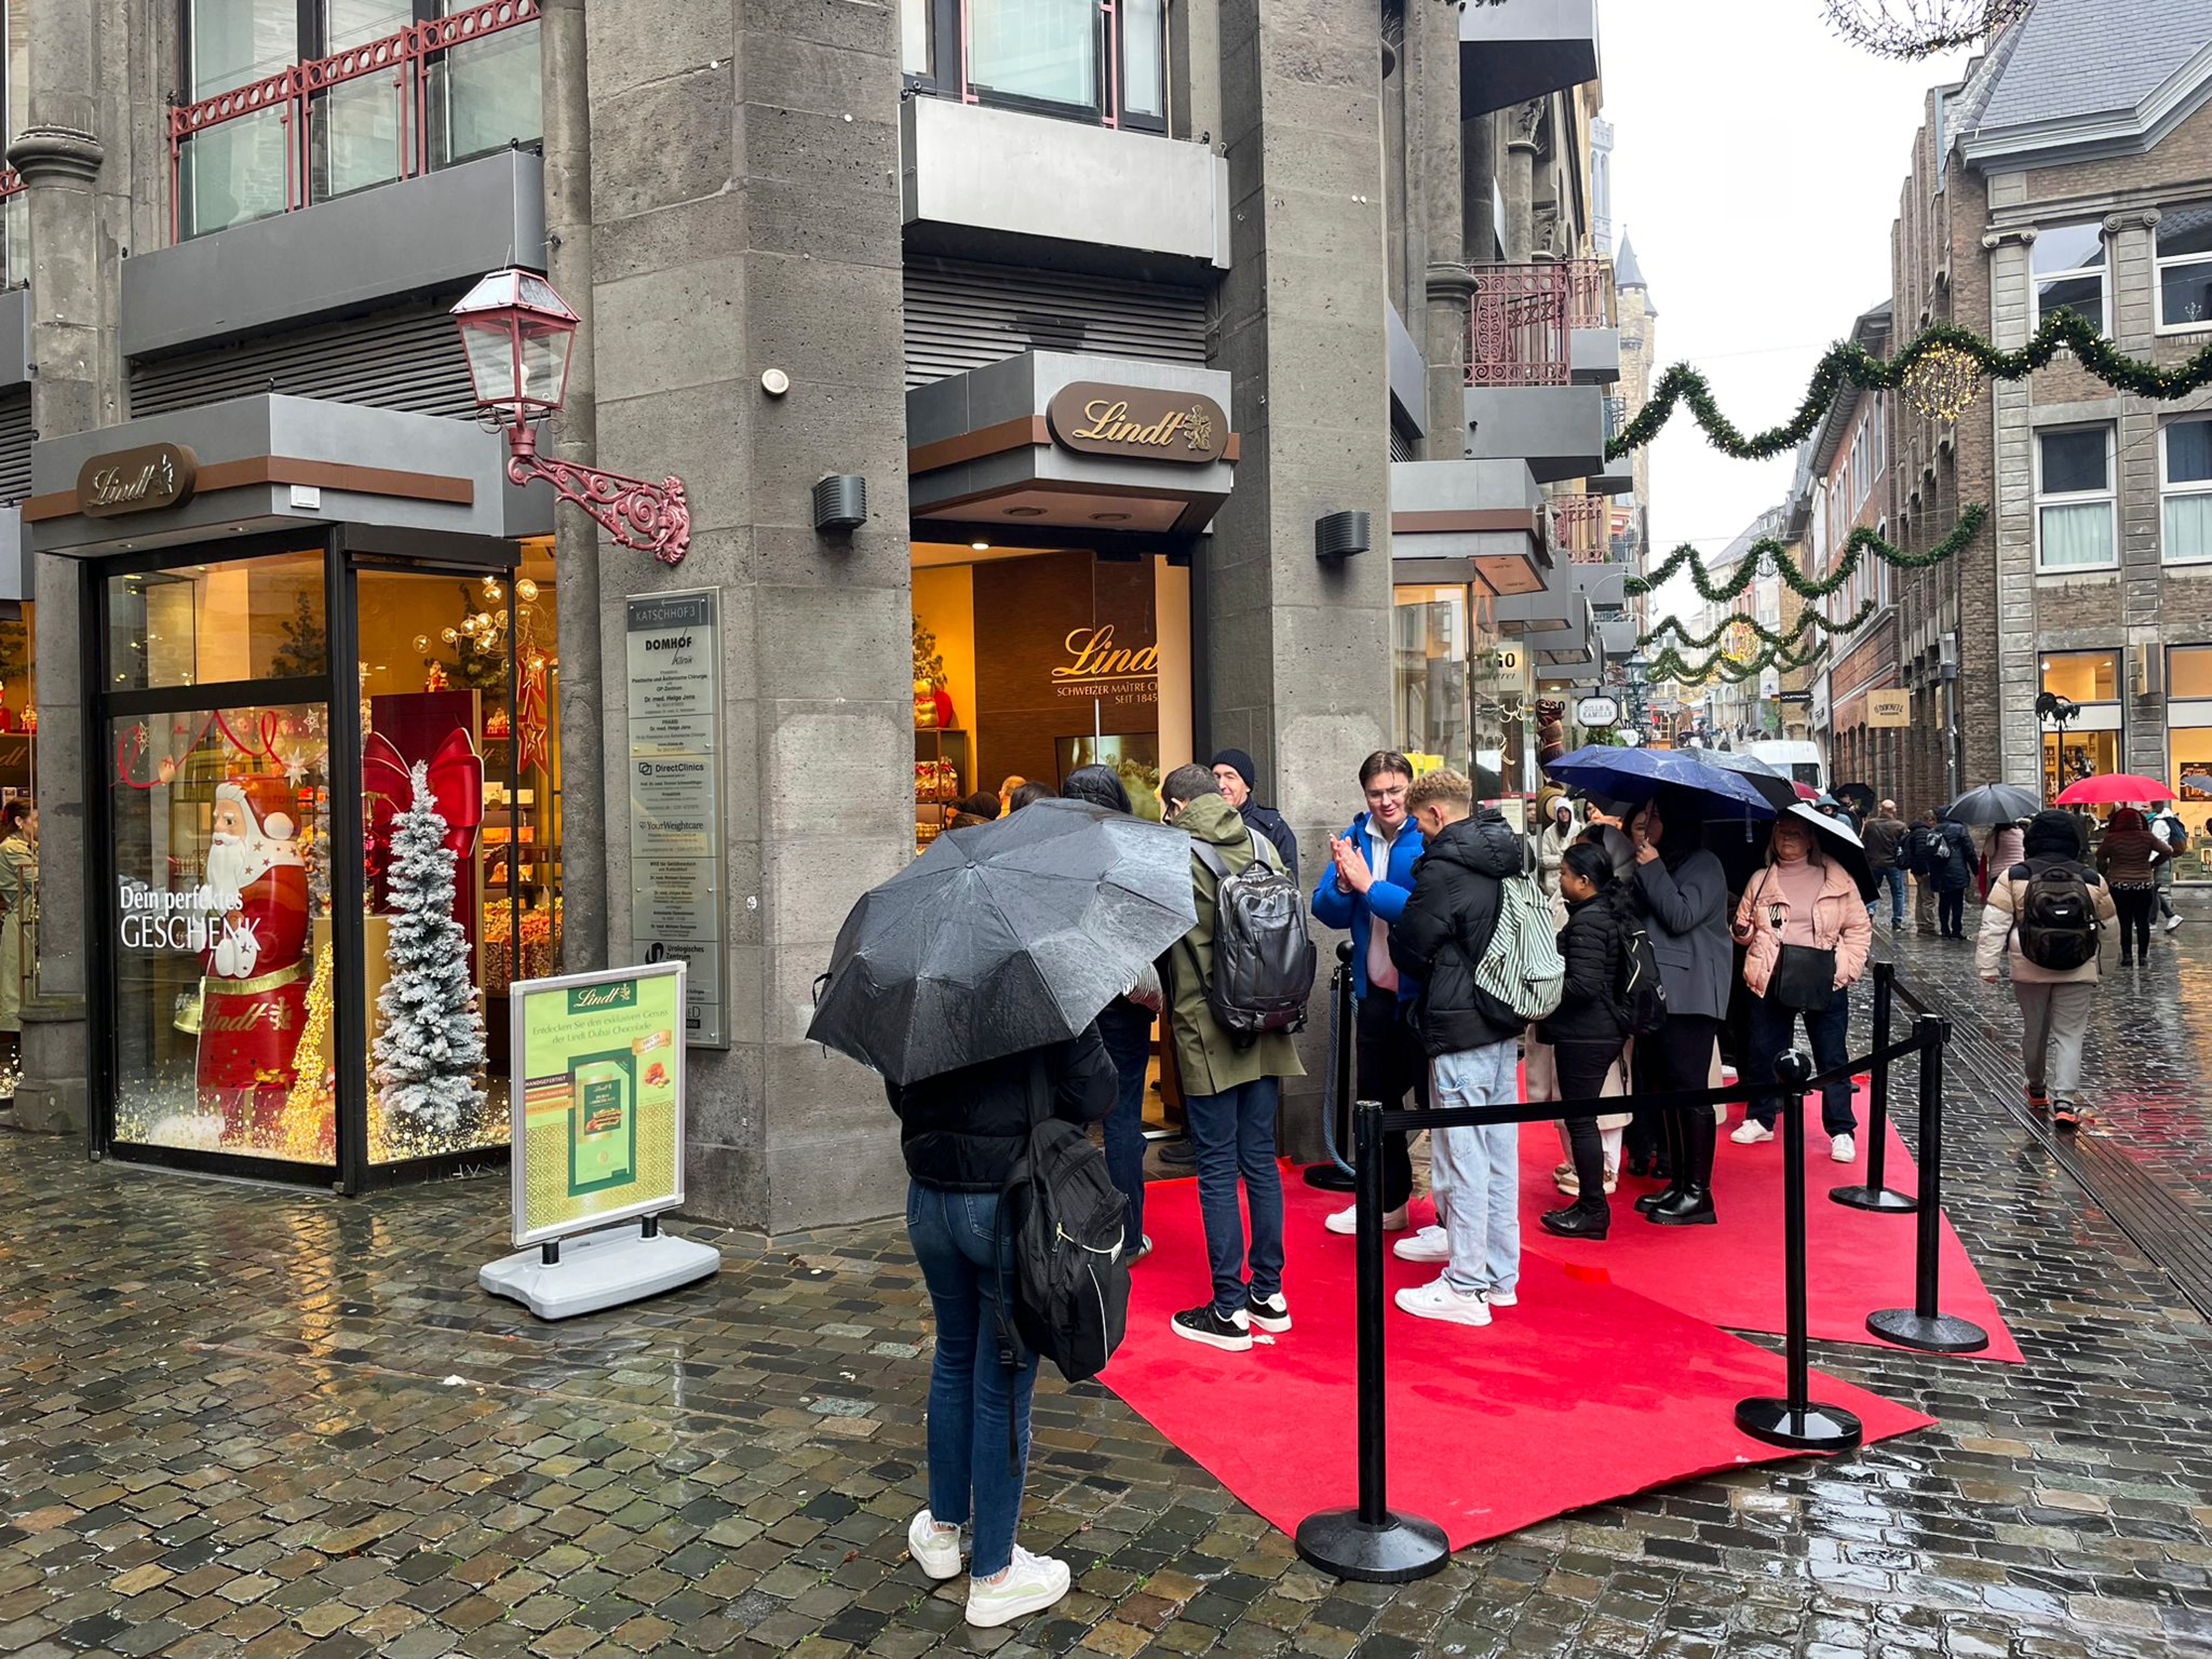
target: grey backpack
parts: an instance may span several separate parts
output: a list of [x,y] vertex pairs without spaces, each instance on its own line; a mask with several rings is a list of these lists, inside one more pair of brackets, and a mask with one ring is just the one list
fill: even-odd
[[1269,856],[1272,849],[1253,830],[1251,860],[1232,875],[1217,848],[1194,841],[1194,854],[1214,876],[1218,884],[1207,1002],[1215,1019],[1243,1046],[1267,1033],[1302,1030],[1315,977],[1317,951],[1309,931],[1304,896],[1295,882]]

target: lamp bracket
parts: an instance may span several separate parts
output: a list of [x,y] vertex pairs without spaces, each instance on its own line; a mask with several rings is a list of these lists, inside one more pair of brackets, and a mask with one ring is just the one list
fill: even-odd
[[691,516],[683,482],[672,475],[659,483],[538,454],[534,434],[526,421],[507,426],[511,453],[507,473],[518,487],[541,479],[551,484],[557,496],[585,510],[618,544],[652,554],[672,567],[681,562],[688,551]]

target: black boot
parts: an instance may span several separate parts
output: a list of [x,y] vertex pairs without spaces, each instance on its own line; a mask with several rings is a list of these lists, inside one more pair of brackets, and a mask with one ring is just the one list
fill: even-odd
[[1664,1186],[1659,1192],[1642,1195],[1634,1201],[1637,1211],[1647,1214],[1677,1197],[1685,1179],[1686,1157],[1682,1113],[1669,1111],[1661,1115],[1660,1130],[1666,1165]]
[[1647,1218],[1656,1224],[1673,1225],[1712,1224],[1716,1218],[1710,1188],[1717,1139],[1717,1126],[1709,1109],[1697,1109],[1681,1115],[1685,1175],[1677,1196],[1651,1211]]
[[1546,1231],[1565,1237],[1603,1240],[1609,1231],[1610,1207],[1601,1194],[1594,1199],[1587,1194],[1578,1197],[1574,1205],[1540,1213],[1540,1224]]
[[1646,1218],[1656,1224],[1670,1226],[1716,1224],[1717,1216],[1709,1190],[1703,1184],[1685,1187],[1669,1203],[1650,1212]]

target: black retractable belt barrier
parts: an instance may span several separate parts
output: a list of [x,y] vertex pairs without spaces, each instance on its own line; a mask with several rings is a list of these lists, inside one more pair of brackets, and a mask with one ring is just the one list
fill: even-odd
[[1918,1206],[1914,1197],[1889,1189],[1885,1184],[1887,1124],[1890,1029],[1895,971],[1892,963],[1880,962],[1873,968],[1872,1038],[1867,1179],[1865,1184],[1838,1186],[1828,1194],[1832,1201],[1850,1207],[1884,1213],[1911,1213]]
[[[1780,1397],[1751,1397],[1738,1403],[1735,1423],[1742,1432],[1771,1444],[1809,1450],[1842,1450],[1861,1443],[1862,1426],[1856,1416],[1838,1407],[1810,1401],[1808,1331],[1803,1103],[1802,1098],[1786,1097],[1780,1102],[1784,1170],[1785,1324],[1786,1395]],[[1815,1074],[1812,1057],[1795,1050],[1779,1056],[1774,1066],[1778,1081],[1800,1088]]]
[[1387,1505],[1382,1175],[1382,1127],[1379,1103],[1362,1100],[1353,1112],[1358,1221],[1355,1241],[1357,1271],[1356,1306],[1358,1456],[1358,1503],[1357,1508],[1318,1511],[1304,1519],[1294,1535],[1297,1554],[1310,1565],[1340,1577],[1380,1583],[1401,1583],[1439,1571],[1449,1558],[1449,1546],[1442,1528],[1425,1518],[1394,1512]]
[[1328,1158],[1304,1170],[1302,1177],[1308,1185],[1323,1190],[1343,1193],[1353,1190],[1354,1179],[1343,1164],[1338,1150],[1350,1140],[1352,1093],[1352,1048],[1356,1022],[1352,964],[1353,947],[1349,939],[1340,942],[1336,949],[1337,966],[1331,988],[1333,1038],[1331,1100],[1323,1103],[1324,1142]]
[[1872,1334],[1903,1346],[1930,1352],[1976,1352],[1989,1346],[1989,1334],[1969,1321],[1938,1311],[1938,1259],[1942,1227],[1941,1187],[1943,1115],[1943,1049],[1949,1038],[1949,1022],[1929,1015],[1915,1021],[1916,1036],[1919,1042],[1919,1193],[1914,1307],[1881,1310],[1868,1316],[1867,1328]]

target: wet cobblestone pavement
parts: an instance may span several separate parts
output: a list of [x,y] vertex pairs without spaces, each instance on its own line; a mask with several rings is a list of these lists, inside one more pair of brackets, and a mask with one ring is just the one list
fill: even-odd
[[[1815,1364],[1942,1417],[1941,1426],[1844,1458],[1747,1470],[1577,1513],[1458,1556],[1441,1576],[1399,1589],[1333,1583],[1103,1389],[1042,1384],[1024,1542],[1071,1559],[1078,1589],[1052,1613],[996,1632],[968,1631],[952,1589],[934,1589],[903,1553],[903,1523],[921,1502],[927,1305],[896,1222],[765,1244],[728,1237],[716,1282],[613,1315],[546,1327],[474,1290],[476,1267],[505,1249],[503,1176],[349,1202],[84,1162],[71,1146],[0,1133],[0,1653],[27,1655],[502,1655],[1064,1653],[1660,1656],[1808,1659],[1929,1655],[2117,1659],[2212,1650],[2212,1330],[2063,1168],[2007,1113],[1960,1109],[1949,1176],[1954,1218],[2027,1353],[2018,1367],[1815,1344]],[[2185,1066],[2212,1036],[2212,1000],[2164,989],[2103,1018],[2095,1056],[2173,1123],[2172,1179],[2191,1181],[2189,1117],[2207,1098]],[[2212,925],[2166,974],[2212,973]]]

